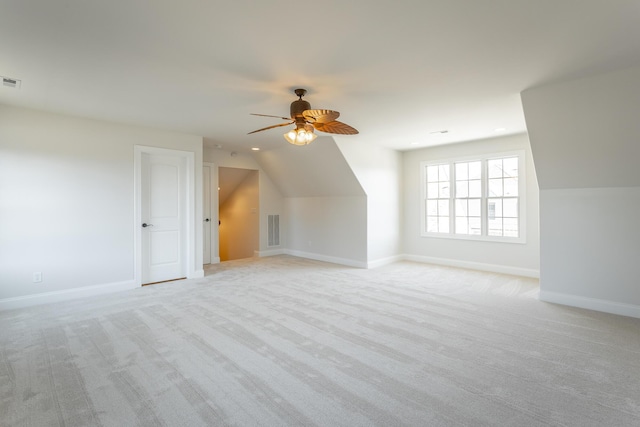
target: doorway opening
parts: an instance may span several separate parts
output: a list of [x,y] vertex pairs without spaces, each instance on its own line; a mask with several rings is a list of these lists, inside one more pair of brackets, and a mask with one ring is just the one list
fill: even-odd
[[219,223],[218,227],[219,241],[219,251],[220,261],[226,261],[253,257],[259,246],[259,172],[255,170],[223,167],[218,167],[218,205]]

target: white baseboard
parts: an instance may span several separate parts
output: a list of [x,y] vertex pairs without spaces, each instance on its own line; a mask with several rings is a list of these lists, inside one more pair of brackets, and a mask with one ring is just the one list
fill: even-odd
[[640,318],[640,306],[612,301],[555,292],[551,291],[545,291],[541,289],[539,299],[542,301],[603,312],[619,315]]
[[272,250],[258,251],[254,251],[254,256],[257,257],[264,257],[281,255],[285,254],[285,253],[284,249],[270,249]]
[[126,281],[97,285],[83,287],[28,295],[0,300],[0,311],[27,307],[50,303],[60,302],[78,298],[94,296],[116,292],[139,288],[140,286],[136,284],[134,280]]
[[368,268],[367,262],[329,256],[319,254],[300,251],[297,250],[285,249],[284,253],[289,255],[326,262],[342,265],[359,268]]
[[395,262],[401,261],[405,259],[405,256],[401,255],[395,255],[397,256],[386,257],[388,258],[383,258],[373,261],[369,261],[367,264],[367,268],[372,269],[370,268],[375,268],[394,263]]
[[401,258],[408,261],[420,262],[469,269],[520,276],[535,278],[539,278],[540,274],[539,270],[500,265],[482,263],[426,256],[404,254]]

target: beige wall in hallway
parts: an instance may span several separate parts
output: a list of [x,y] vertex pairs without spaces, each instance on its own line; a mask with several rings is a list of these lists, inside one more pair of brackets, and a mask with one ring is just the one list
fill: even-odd
[[252,257],[259,248],[259,171],[252,170],[247,176],[220,206],[219,211],[220,224],[219,229],[219,240],[220,260],[224,261]]

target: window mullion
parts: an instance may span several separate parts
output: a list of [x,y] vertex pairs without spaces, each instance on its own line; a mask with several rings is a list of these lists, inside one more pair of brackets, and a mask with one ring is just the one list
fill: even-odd
[[482,227],[481,236],[488,236],[489,219],[488,210],[488,194],[489,190],[488,177],[488,163],[486,159],[482,159],[481,175],[482,187],[481,199],[482,219]]
[[450,184],[449,203],[450,208],[449,213],[450,213],[449,222],[450,223],[449,234],[455,234],[455,227],[456,213],[455,209],[456,187],[456,177],[455,164],[453,161],[449,163],[450,174],[449,176],[450,180]]

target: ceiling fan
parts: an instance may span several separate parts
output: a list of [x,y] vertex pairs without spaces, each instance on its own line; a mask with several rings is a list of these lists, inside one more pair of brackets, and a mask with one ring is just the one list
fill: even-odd
[[296,145],[306,145],[312,142],[318,136],[314,134],[314,130],[330,133],[348,135],[358,134],[359,132],[354,128],[346,124],[336,120],[339,117],[340,113],[336,111],[323,109],[311,109],[310,103],[301,98],[308,92],[304,89],[295,89],[294,93],[300,98],[290,104],[290,118],[285,117],[251,113],[253,115],[267,117],[273,117],[288,120],[287,122],[259,129],[248,133],[250,134],[274,128],[295,124],[296,128],[284,134],[285,139],[290,143]]

